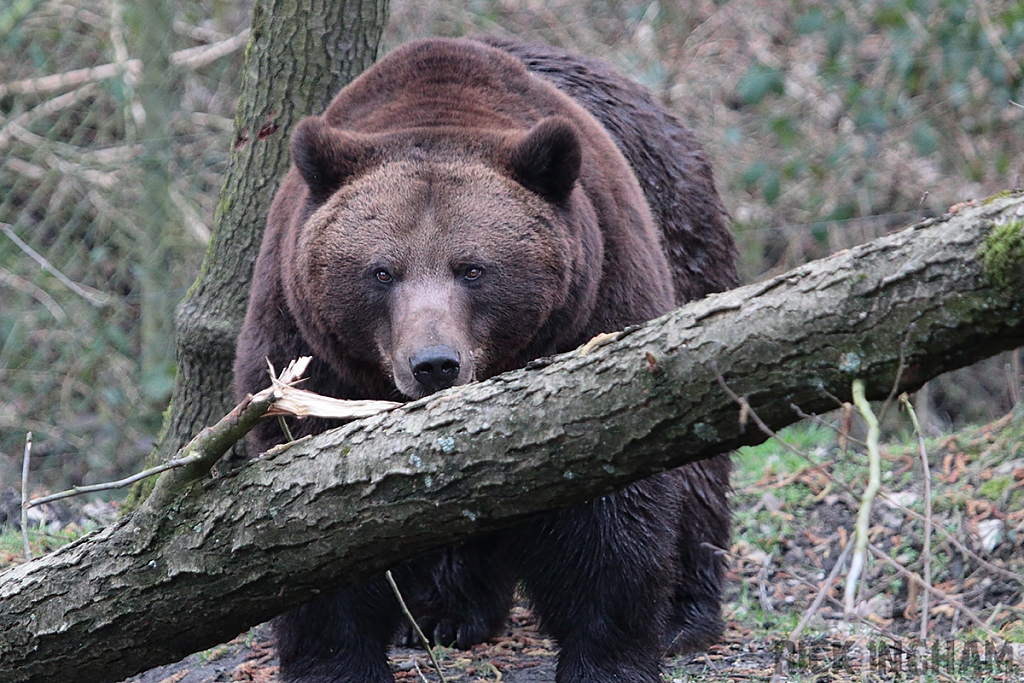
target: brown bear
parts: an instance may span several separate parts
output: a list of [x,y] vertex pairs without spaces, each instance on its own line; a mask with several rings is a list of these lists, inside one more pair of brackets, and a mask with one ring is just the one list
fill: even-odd
[[[342,399],[414,398],[521,367],[534,358],[573,349],[597,334],[644,322],[688,301],[736,285],[735,248],[707,158],[690,132],[635,85],[604,63],[551,48],[487,38],[418,41],[397,49],[341,91],[323,114],[300,121],[292,137],[293,164],[273,200],[234,366],[240,396],[266,386],[266,358],[278,367],[301,355],[313,355],[307,388]],[[711,547],[729,544],[728,457],[721,456],[640,481],[613,495],[542,516],[523,526],[418,558],[393,570],[400,587],[436,639],[468,648],[501,630],[518,584],[560,649],[556,681],[658,682],[661,654],[701,649],[719,636],[722,562]],[[373,683],[393,680],[386,650],[402,625],[400,608],[382,577],[298,607],[275,620],[284,681]],[[276,422],[266,421],[254,433],[255,447],[264,450],[285,440]],[[313,419],[292,424],[295,434],[320,432],[331,424]]]

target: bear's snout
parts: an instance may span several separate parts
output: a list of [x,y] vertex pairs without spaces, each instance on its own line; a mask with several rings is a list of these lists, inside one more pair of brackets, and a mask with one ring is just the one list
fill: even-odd
[[461,360],[459,352],[447,345],[435,345],[418,350],[409,360],[410,368],[414,378],[417,382],[430,391],[437,391],[451,387],[455,384],[459,376],[461,365]]

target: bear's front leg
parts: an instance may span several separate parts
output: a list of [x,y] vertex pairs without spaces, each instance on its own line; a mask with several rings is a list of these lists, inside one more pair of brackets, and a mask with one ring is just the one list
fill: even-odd
[[[452,546],[416,560],[413,564],[422,567],[429,578],[415,583],[421,593],[403,596],[417,618],[418,625],[433,645],[452,646],[465,650],[501,634],[507,622],[513,599],[516,580],[503,553],[504,539],[503,535],[494,535]],[[417,634],[409,627],[397,644],[414,647],[422,647]]]
[[392,683],[394,679],[387,656],[389,643],[402,618],[400,607],[385,579],[379,577],[332,596],[318,597],[276,618],[273,623],[280,657],[280,679],[285,683]]
[[677,499],[663,474],[635,484],[620,492],[565,511],[553,513],[516,531],[520,542],[512,546],[526,550],[517,557],[524,586],[544,629],[557,639],[560,649],[556,678],[557,683],[660,683],[660,639],[669,611],[676,569]]
[[680,517],[678,541],[678,572],[672,604],[672,610],[662,642],[665,654],[686,654],[705,650],[719,640],[725,626],[720,613],[726,564],[718,549],[729,549],[731,517],[728,501],[730,462],[728,455],[721,454],[711,459],[689,464],[667,473],[677,483]]

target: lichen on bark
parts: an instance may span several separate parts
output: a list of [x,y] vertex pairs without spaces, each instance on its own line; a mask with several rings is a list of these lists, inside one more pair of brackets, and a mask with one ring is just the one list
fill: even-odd
[[1024,221],[1017,219],[1000,224],[996,224],[978,253],[983,262],[983,271],[985,279],[990,285],[1002,290],[1011,290],[1024,285]]

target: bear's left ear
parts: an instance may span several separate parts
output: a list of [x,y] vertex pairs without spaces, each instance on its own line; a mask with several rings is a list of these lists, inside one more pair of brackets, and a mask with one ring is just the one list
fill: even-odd
[[582,158],[582,151],[576,131],[567,119],[558,116],[541,119],[514,147],[511,154],[511,167],[516,180],[526,187],[555,203],[562,203],[567,200],[579,176]]
[[320,116],[311,116],[304,119],[297,125],[291,140],[291,149],[293,161],[310,191],[310,199],[316,204],[322,204],[350,178],[366,165],[367,161],[374,153],[372,146],[352,133],[333,128]]

